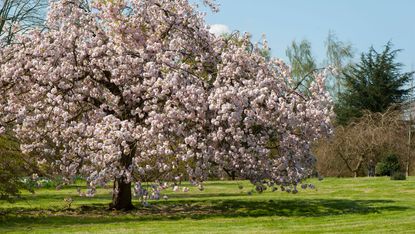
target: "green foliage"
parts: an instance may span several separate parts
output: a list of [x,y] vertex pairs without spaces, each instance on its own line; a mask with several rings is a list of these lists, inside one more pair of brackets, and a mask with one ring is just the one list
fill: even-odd
[[327,59],[326,64],[334,66],[336,69],[340,69],[341,71],[350,64],[350,60],[353,56],[353,48],[351,44],[339,40],[336,35],[332,32],[329,32],[329,34],[325,43],[326,49],[326,53]]
[[299,44],[295,41],[292,42],[291,46],[286,49],[286,54],[288,58],[291,65],[292,72],[292,76],[299,81],[317,68],[315,59],[312,54],[311,47],[311,43],[306,40],[302,40]]
[[406,100],[409,89],[404,88],[412,76],[413,72],[409,72],[405,73],[401,72],[402,64],[395,61],[397,54],[400,50],[392,50],[392,43],[387,43],[383,52],[378,53],[372,46],[367,54],[361,54],[361,61],[354,65],[343,73],[345,90],[339,94],[339,98],[335,106],[335,110],[337,117],[337,124],[346,125],[354,119],[362,116],[364,110],[375,112],[384,112],[390,107],[395,104],[399,104]]
[[[351,60],[353,57],[353,49],[351,44],[339,40],[333,32],[329,32],[328,36],[325,42],[326,52],[326,57],[321,64],[321,68],[318,68],[318,62],[312,54],[312,47],[310,42],[306,40],[299,42],[293,41],[291,45],[285,50],[290,63],[293,77],[297,83],[294,85],[300,87],[300,91],[305,91],[313,79],[313,73],[323,68],[329,67],[334,68],[335,72],[327,73],[326,86],[327,90],[329,91],[333,98],[337,98],[338,94],[342,88],[342,73],[350,68],[351,64]],[[301,86],[297,84],[301,82]]]
[[28,170],[24,161],[24,157],[19,150],[19,145],[12,137],[8,136],[0,136],[0,199],[4,199],[10,201],[19,196],[19,189],[25,189],[32,190],[22,181],[22,177],[28,176]]
[[376,165],[376,175],[381,176],[390,176],[399,171],[400,170],[400,166],[398,157],[394,154],[389,154],[380,162]]
[[375,175],[380,176],[384,176],[387,174],[384,171],[385,166],[383,162],[380,162],[376,164],[375,171]]
[[396,172],[394,172],[391,176],[391,180],[406,180],[406,176],[404,172],[398,171]]
[[341,91],[343,87],[342,74],[347,71],[352,67],[353,49],[351,43],[340,41],[337,37],[333,32],[329,32],[329,34],[325,43],[327,60],[323,63],[325,67],[330,66],[334,68],[336,72],[328,75],[326,82],[327,86],[327,89],[331,94],[334,99],[338,98],[338,96]]

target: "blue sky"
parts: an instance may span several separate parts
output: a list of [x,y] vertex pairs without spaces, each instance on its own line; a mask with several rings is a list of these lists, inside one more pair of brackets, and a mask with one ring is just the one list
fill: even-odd
[[394,48],[404,49],[398,56],[398,61],[405,65],[404,70],[411,70],[411,65],[415,70],[415,0],[284,0],[216,0],[220,5],[220,13],[208,12],[206,19],[208,24],[220,24],[225,25],[231,30],[238,30],[242,32],[251,32],[254,40],[258,41],[263,33],[266,34],[273,56],[286,59],[285,52],[286,47],[294,40],[308,39],[312,44],[314,56],[321,62],[325,57],[324,42],[330,30],[334,32],[340,40],[352,43],[357,57],[371,46],[380,51],[389,40],[394,44]]

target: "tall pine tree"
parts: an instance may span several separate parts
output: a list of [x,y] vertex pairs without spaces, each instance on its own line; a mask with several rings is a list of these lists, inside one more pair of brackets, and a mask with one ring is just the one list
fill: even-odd
[[406,85],[412,76],[413,72],[401,72],[402,64],[395,61],[397,53],[401,50],[393,50],[391,42],[387,43],[383,52],[378,53],[372,46],[367,54],[361,54],[361,60],[358,64],[353,65],[351,69],[344,72],[344,90],[340,94],[335,107],[335,111],[337,115],[337,124],[346,125],[355,118],[361,117],[364,110],[375,112],[385,112],[392,104],[400,104],[407,99],[410,89]]

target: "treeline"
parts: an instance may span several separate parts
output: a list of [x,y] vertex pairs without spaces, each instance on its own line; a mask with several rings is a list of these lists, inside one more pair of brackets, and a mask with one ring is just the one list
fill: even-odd
[[[339,41],[333,33],[329,33],[326,43],[326,60],[321,63],[321,67],[331,67],[333,72],[328,77],[326,86],[332,96],[335,106],[334,111],[336,115],[334,122],[335,127],[332,135],[327,139],[321,139],[314,144],[314,153],[317,159],[317,171],[321,174],[327,176],[363,176],[384,175],[380,169],[385,162],[392,157],[398,161],[398,165],[395,169],[396,173],[413,174],[414,162],[413,117],[412,84],[413,72],[402,72],[403,65],[396,60],[400,50],[394,49],[392,43],[388,42],[380,52],[371,47],[367,52],[361,54],[359,60],[355,61],[352,44]],[[311,43],[305,40],[298,43],[294,41],[286,51],[292,66],[292,73],[300,82],[309,79],[307,75],[318,69],[318,63],[312,54]],[[307,82],[301,84],[306,86]]]

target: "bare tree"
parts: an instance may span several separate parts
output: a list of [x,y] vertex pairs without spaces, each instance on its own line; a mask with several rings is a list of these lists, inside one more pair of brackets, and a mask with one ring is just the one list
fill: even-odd
[[[351,174],[356,177],[363,170],[365,165],[367,166],[380,161],[385,154],[393,153],[399,156],[402,165],[409,165],[413,158],[411,149],[408,153],[408,142],[407,131],[409,122],[404,120],[402,116],[402,112],[397,110],[389,110],[384,113],[376,113],[366,112],[363,117],[346,126],[338,126],[335,131],[335,134],[329,139],[317,144],[314,151],[318,160],[318,169],[326,175],[335,175],[340,172],[343,175]],[[406,166],[406,170],[409,170],[409,166]]]
[[44,21],[48,5],[47,0],[0,0],[0,41],[2,46],[12,43],[16,35],[20,33],[25,33],[31,28],[38,26],[42,26]]

